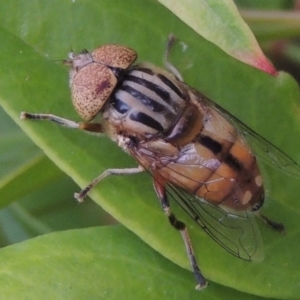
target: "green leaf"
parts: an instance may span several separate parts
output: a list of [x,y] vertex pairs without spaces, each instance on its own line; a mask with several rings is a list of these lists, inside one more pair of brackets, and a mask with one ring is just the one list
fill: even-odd
[[[23,184],[24,177],[18,182],[16,178],[22,176],[26,170],[31,169],[35,163],[41,160],[42,158],[41,152],[27,137],[11,120],[1,108],[0,113],[1,122],[0,127],[0,150],[1,156],[0,161],[1,165],[0,174],[0,187],[2,196],[0,200],[0,207],[5,205],[17,199],[19,194],[22,194],[22,189],[30,189],[31,184],[27,181],[27,185]],[[38,184],[37,179],[33,184],[35,189]],[[20,145],[22,145],[22,151],[20,151]],[[19,189],[15,189],[17,185]],[[6,188],[8,192],[4,192]]]
[[56,299],[71,300],[92,299],[191,299],[198,297],[202,299],[240,299],[253,300],[259,298],[245,294],[214,284],[204,291],[200,292],[193,289],[190,278],[192,274],[169,261],[149,247],[126,229],[120,226],[110,226],[53,233],[29,240],[3,249],[0,256],[0,281],[1,297],[6,300],[15,299]]
[[[2,1],[0,5],[0,60],[0,103],[14,120],[57,165],[83,187],[107,168],[136,166],[134,160],[122,153],[119,148],[106,138],[100,138],[42,122],[21,121],[19,117],[20,111],[53,113],[76,121],[80,120],[71,105],[67,69],[55,60],[64,59],[71,48],[76,51],[86,48],[90,50],[101,44],[110,43],[125,44],[137,50],[141,59],[157,64],[161,64],[168,33],[174,33],[180,41],[172,54],[172,60],[181,72],[187,82],[220,104],[298,161],[300,161],[299,119],[299,88],[290,76],[283,73],[275,78],[239,62],[199,36],[156,2],[148,0],[132,1],[114,1],[113,6],[110,0],[94,1],[54,1],[16,2]],[[287,298],[297,298],[300,292],[299,279],[300,274],[299,239],[299,203],[298,199],[299,179],[290,177],[276,169],[265,167],[269,196],[264,211],[269,217],[285,224],[287,233],[283,237],[260,224],[265,246],[265,260],[261,263],[247,263],[239,260],[224,251],[210,239],[172,202],[172,208],[180,218],[187,223],[202,271],[208,279],[239,290],[266,297]],[[190,269],[180,235],[168,223],[151,188],[151,179],[146,174],[123,178],[107,178],[91,194],[92,198],[119,221],[152,247],[180,266]],[[190,284],[187,289],[195,283],[190,272]],[[49,250],[56,247],[58,243],[54,242]],[[209,294],[210,287],[204,292]],[[137,249],[136,257],[140,256]]]
[[277,71],[264,55],[251,31],[248,26],[241,17],[233,1],[231,0],[222,1],[210,0],[185,0],[184,3],[174,0],[159,0],[159,2],[163,4],[194,30],[209,41],[215,44],[228,54],[246,63],[271,74],[275,75]]
[[35,190],[42,186],[46,185],[45,184],[63,176],[62,172],[60,170],[53,166],[52,162],[46,157],[43,155],[39,155],[37,156],[14,172],[10,173],[2,182],[1,187],[1,192],[7,196],[2,198],[0,202],[0,206],[4,206],[13,201],[19,198],[25,194]]
[[[0,211],[0,229],[1,227],[0,245],[5,245],[16,242],[55,230],[92,226],[101,224],[114,223],[113,219],[104,213],[99,206],[92,202],[88,202],[83,206],[74,206],[75,200],[72,196],[76,186],[68,176],[60,170],[41,151],[22,131],[2,109],[0,109],[0,186],[1,192],[0,207],[3,207],[11,203],[11,205]],[[19,200],[17,204],[13,202]],[[65,201],[70,199],[74,201]]]

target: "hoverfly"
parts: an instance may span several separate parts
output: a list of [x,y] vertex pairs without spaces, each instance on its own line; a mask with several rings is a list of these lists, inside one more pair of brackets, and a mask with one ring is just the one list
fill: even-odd
[[[92,188],[108,175],[131,174],[147,171],[151,174],[155,190],[162,207],[170,222],[181,233],[197,283],[197,290],[206,287],[207,283],[198,266],[185,224],[177,219],[170,209],[169,199],[174,199],[204,231],[230,253],[242,259],[250,261],[261,259],[261,240],[259,231],[253,221],[253,214],[259,214],[266,223],[279,230],[283,230],[283,225],[272,221],[258,212],[264,201],[264,190],[262,177],[255,156],[245,141],[244,135],[251,139],[264,151],[272,153],[269,157],[270,162],[292,174],[300,175],[300,167],[296,162],[205,96],[184,83],[178,72],[170,63],[166,64],[170,72],[166,71],[147,63],[133,65],[138,53],[127,47],[112,44],[98,47],[90,53],[86,50],[79,54],[69,53],[69,59],[64,63],[71,66],[70,83],[74,107],[85,122],[77,123],[51,114],[33,114],[25,112],[20,113],[22,119],[48,120],[70,128],[83,130],[88,132],[105,133],[125,151],[136,159],[138,167],[122,169],[107,169],[79,193],[75,193],[75,198],[81,203]],[[99,115],[103,118],[99,124],[89,122]],[[168,42],[167,55],[174,40],[170,38]]]

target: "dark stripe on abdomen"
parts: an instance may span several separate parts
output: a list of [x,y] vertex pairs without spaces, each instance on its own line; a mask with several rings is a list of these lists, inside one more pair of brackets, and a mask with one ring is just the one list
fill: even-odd
[[216,155],[222,151],[222,145],[218,142],[208,136],[206,136],[200,135],[199,139],[198,140],[200,144],[208,149],[214,154]]
[[[222,151],[222,144],[221,144],[208,136],[200,136],[198,140],[200,144],[210,150],[213,154],[217,155],[218,154]],[[224,157],[222,161],[224,163],[230,167],[232,169],[239,172],[239,171],[243,170],[243,166],[241,162],[234,156],[229,152],[224,156]]]
[[227,153],[227,154],[224,158],[223,162],[229,166],[229,167],[238,172],[242,170],[243,168],[243,166],[239,160],[234,156],[230,153]]
[[129,117],[132,121],[138,122],[156,130],[160,132],[162,132],[164,129],[160,123],[153,118],[146,114],[142,112],[134,112],[130,114]]

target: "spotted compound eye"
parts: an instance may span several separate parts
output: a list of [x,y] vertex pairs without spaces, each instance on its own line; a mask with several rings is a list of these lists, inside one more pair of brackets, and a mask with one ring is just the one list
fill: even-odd
[[123,46],[111,44],[109,45],[105,45],[101,47],[96,49],[92,52],[92,56],[94,61],[97,62],[116,68],[126,69],[135,61],[137,57],[137,53],[133,50],[129,48]]
[[86,52],[72,56],[70,61],[72,66],[72,69],[70,73],[71,81],[71,86],[73,105],[81,118],[88,121],[93,119],[102,108],[110,96],[117,84],[117,79],[112,70],[114,68],[127,69],[135,60],[137,56],[136,52],[129,48],[123,46],[113,45],[106,45],[96,49],[91,53]]

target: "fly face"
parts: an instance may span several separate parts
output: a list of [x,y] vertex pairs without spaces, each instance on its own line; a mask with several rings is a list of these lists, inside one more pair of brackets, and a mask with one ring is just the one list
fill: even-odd
[[[300,166],[280,150],[264,139],[212,101],[180,80],[180,74],[172,67],[173,74],[149,64],[132,65],[137,53],[126,47],[106,44],[90,53],[85,51],[79,55],[69,54],[70,59],[64,63],[71,65],[70,82],[73,103],[80,116],[88,122],[77,123],[54,115],[22,113],[20,118],[49,120],[70,128],[80,129],[89,132],[104,132],[124,150],[137,160],[138,166],[134,168],[105,170],[75,197],[81,202],[91,189],[107,176],[138,173],[147,170],[153,178],[155,190],[163,209],[171,224],[181,233],[197,283],[197,290],[208,285],[197,264],[185,224],[177,219],[171,210],[169,200],[175,200],[202,229],[225,249],[232,254],[242,259],[250,261],[263,259],[260,233],[253,218],[253,211],[257,214],[264,200],[263,182],[255,156],[245,140],[253,140],[259,153],[269,162],[295,175],[300,176]],[[283,225],[273,222],[262,216],[267,223],[276,229],[283,230]],[[98,114],[103,116],[101,123],[89,123]]]

